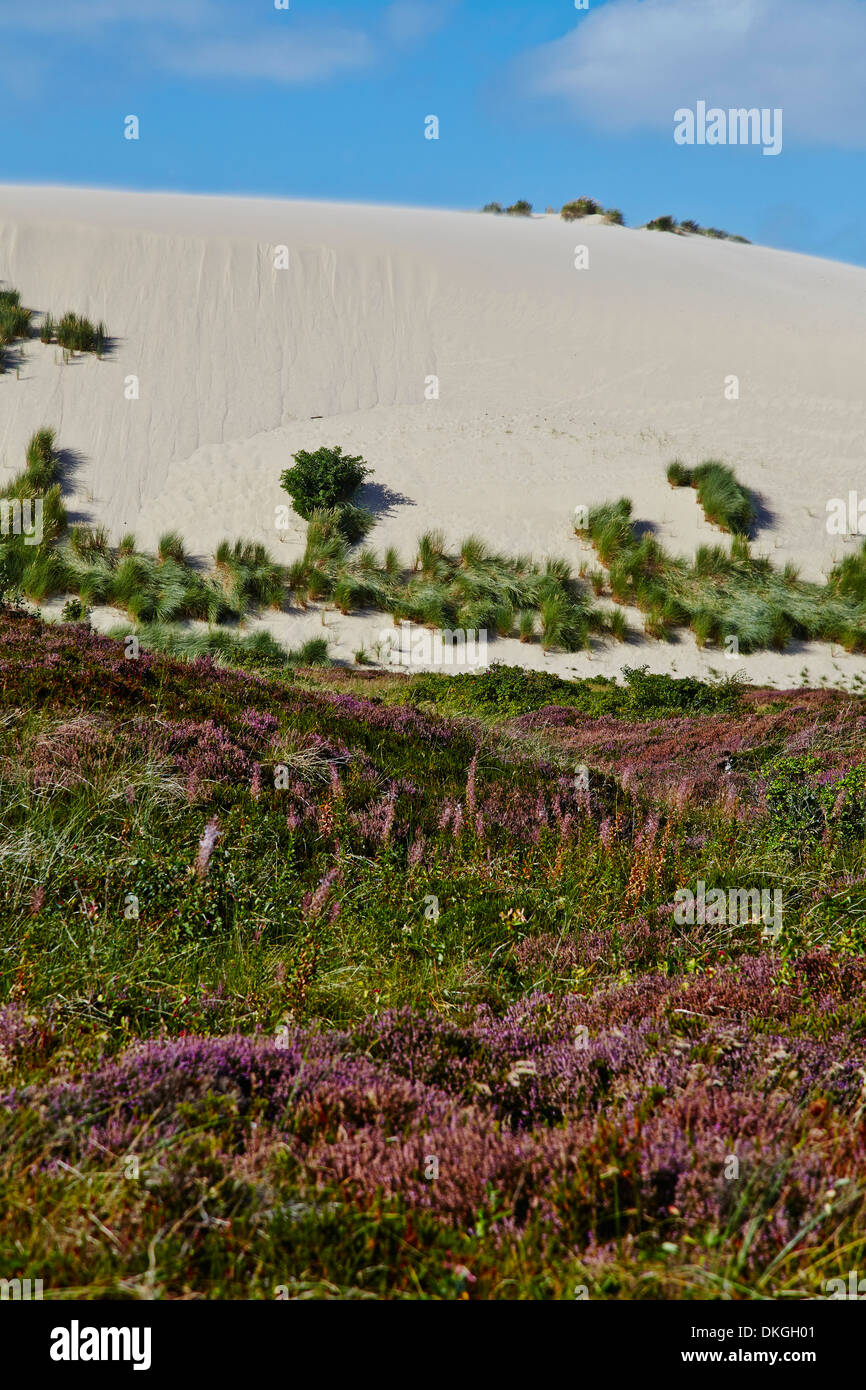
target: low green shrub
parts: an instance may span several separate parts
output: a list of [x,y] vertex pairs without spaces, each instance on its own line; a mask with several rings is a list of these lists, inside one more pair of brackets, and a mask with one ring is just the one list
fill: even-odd
[[65,603],[62,610],[61,621],[65,623],[70,623],[89,622],[91,611],[87,606],[83,604],[79,598],[71,598]]
[[601,205],[594,199],[584,196],[563,205],[560,214],[561,218],[567,222],[581,219],[587,216],[599,214],[602,210]]
[[360,456],[344,455],[340,445],[331,448],[323,446],[314,452],[302,450],[293,455],[294,466],[283,471],[280,481],[283,488],[291,497],[295,509],[301,517],[307,520],[314,511],[338,508],[349,503],[356,490],[372,471]]
[[843,842],[852,843],[863,840],[866,835],[866,769],[858,765],[834,776],[827,776],[826,764],[812,755],[779,757],[766,768],[767,786],[766,798],[770,814],[772,840],[778,847],[800,852],[831,831]]
[[679,223],[679,231],[694,235],[704,236],[713,239],[727,240],[741,244],[750,244],[746,238],[738,235],[732,235],[723,230],[713,227],[704,227],[692,219],[686,219]]
[[734,678],[714,683],[649,673],[646,666],[623,669],[623,684],[607,677],[567,680],[551,673],[494,663],[482,672],[453,674],[427,673],[411,677],[406,684],[406,697],[413,703],[432,703],[466,713],[505,717],[526,714],[549,705],[571,707],[592,717],[612,716],[630,718],[735,712],[742,706],[742,681]]

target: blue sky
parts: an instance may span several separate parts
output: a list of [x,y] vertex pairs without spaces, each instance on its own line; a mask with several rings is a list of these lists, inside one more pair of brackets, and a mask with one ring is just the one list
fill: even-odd
[[[265,0],[0,0],[1,182],[56,183],[199,192],[223,192],[455,207],[526,198],[540,209],[586,193],[623,210],[630,224],[667,212],[790,249],[866,265],[866,0],[590,0],[586,12],[567,0],[292,0],[287,10]],[[783,153],[769,158],[758,147],[678,146],[673,140],[674,110],[707,104],[783,109]],[[140,140],[123,139],[123,119],[134,113],[140,120]],[[439,118],[439,140],[424,140],[424,119]]]

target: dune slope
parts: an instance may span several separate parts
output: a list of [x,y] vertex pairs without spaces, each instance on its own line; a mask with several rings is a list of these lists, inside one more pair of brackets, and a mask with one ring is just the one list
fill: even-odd
[[[279,559],[289,560],[303,548],[303,525],[278,533],[279,475],[295,449],[337,443],[364,456],[376,472],[362,497],[380,516],[371,541],[410,550],[419,531],[438,524],[452,540],[476,530],[498,547],[583,558],[569,523],[575,506],[626,494],[667,545],[686,554],[716,534],[701,519],[691,491],[669,491],[663,469],[669,458],[723,457],[760,496],[769,516],[759,541],[777,564],[791,558],[816,579],[853,543],[826,534],[826,502],[858,486],[866,438],[861,362],[866,270],[767,249],[547,218],[524,221],[462,212],[3,186],[0,190],[0,281],[16,285],[27,305],[56,314],[71,308],[105,320],[115,341],[109,357],[62,363],[58,348],[29,343],[20,373],[0,377],[0,478],[20,466],[22,446],[37,425],[52,425],[75,458],[73,511],[107,524],[114,538],[131,529],[146,546],[170,525],[185,533],[193,551],[206,555],[224,534],[264,540]],[[699,654],[687,638],[674,651],[652,643],[595,654],[596,669],[647,659],[655,668],[703,669],[720,655]],[[742,664],[762,679],[787,681],[805,664],[832,677],[836,655],[805,647],[796,653],[759,655]],[[562,669],[585,669],[590,657],[548,657],[515,643],[500,643],[497,656]],[[279,636],[295,641],[320,617],[281,615],[266,619]],[[341,619],[332,635],[339,652],[361,644],[369,621]],[[575,246],[588,249],[588,268],[575,269]],[[841,657],[842,672],[864,669],[862,659]],[[726,399],[726,378],[739,380],[739,399]]]

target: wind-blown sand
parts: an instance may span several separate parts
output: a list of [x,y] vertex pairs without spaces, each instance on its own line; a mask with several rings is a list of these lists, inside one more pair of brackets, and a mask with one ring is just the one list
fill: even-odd
[[[107,525],[114,540],[130,529],[146,549],[169,527],[181,531],[193,552],[206,557],[223,536],[261,539],[283,563],[302,553],[304,524],[294,518],[289,533],[275,530],[275,507],[287,501],[278,480],[296,449],[336,443],[363,456],[376,473],[359,497],[379,514],[371,545],[395,544],[409,561],[419,532],[438,525],[454,543],[472,530],[502,550],[588,559],[570,528],[574,507],[627,494],[667,547],[684,554],[721,534],[704,524],[691,489],[669,490],[664,467],[676,455],[690,465],[712,456],[728,462],[773,515],[754,547],[816,579],[858,542],[826,534],[826,502],[859,487],[866,497],[863,324],[866,319],[866,270],[763,248],[603,225],[400,208],[0,186],[0,281],[16,285],[29,307],[58,314],[70,308],[105,321],[117,345],[105,361],[83,356],[64,366],[59,349],[30,341],[20,373],[0,376],[0,479],[17,470],[32,430],[48,424],[77,459],[70,512]],[[811,683],[866,674],[866,660],[821,643],[729,661],[683,634],[679,641],[596,645],[591,655],[545,654],[516,640],[490,642],[489,657],[571,674],[608,673],[640,663],[681,674],[742,668],[753,680],[791,686],[807,666]],[[344,617],[324,614],[334,656],[348,658],[391,624],[386,615]],[[321,612],[265,614],[261,622],[288,645],[323,632]],[[274,247],[288,246],[289,269],[274,269]],[[739,377],[739,401],[725,399],[725,377]],[[578,244],[589,250],[589,269],[573,267]],[[126,400],[125,383],[136,375],[141,398]],[[438,376],[439,399],[425,400],[425,383]]]

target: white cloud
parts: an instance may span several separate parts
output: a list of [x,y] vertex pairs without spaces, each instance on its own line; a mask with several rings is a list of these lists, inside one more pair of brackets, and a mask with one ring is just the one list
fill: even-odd
[[605,6],[589,10],[570,34],[533,51],[521,63],[520,81],[524,91],[565,100],[577,115],[610,130],[673,129],[673,111],[702,99],[715,106],[783,107],[786,140],[857,147],[866,146],[866,2],[860,0],[686,0],[610,0]]

